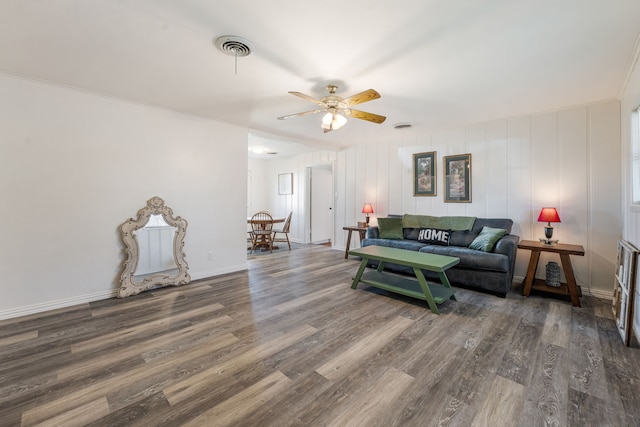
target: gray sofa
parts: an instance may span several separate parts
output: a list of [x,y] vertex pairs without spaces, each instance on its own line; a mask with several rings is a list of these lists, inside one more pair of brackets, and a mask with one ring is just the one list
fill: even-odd
[[[514,222],[510,219],[462,217],[433,217],[421,215],[390,215],[388,220],[379,218],[379,226],[388,231],[391,220],[397,228],[397,221],[402,221],[401,235],[396,231],[391,239],[388,232],[382,233],[378,226],[369,227],[365,238],[362,242],[363,247],[373,245],[384,246],[456,257],[460,259],[460,263],[446,272],[451,285],[479,290],[503,297],[511,290],[519,236],[510,234]],[[448,228],[448,245],[426,243],[424,238],[425,234],[420,235],[419,231],[435,224],[440,228]],[[477,238],[485,226],[489,232],[498,229],[505,230],[505,234],[491,247],[480,250],[469,248],[472,244],[477,247]],[[386,269],[397,272],[414,274],[411,268],[394,264],[385,264]],[[436,273],[423,271],[427,280],[438,280]],[[369,266],[377,268],[377,261]],[[424,241],[417,241],[418,236]],[[458,219],[463,219],[462,224]]]

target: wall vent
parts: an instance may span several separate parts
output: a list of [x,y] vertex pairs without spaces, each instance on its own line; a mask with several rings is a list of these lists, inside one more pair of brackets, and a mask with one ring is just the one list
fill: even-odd
[[228,55],[239,57],[245,57],[250,55],[254,50],[252,43],[245,39],[241,37],[229,35],[225,35],[217,38],[213,42],[216,47],[222,52]]
[[396,129],[403,129],[412,127],[412,123],[404,122],[406,123],[397,123],[393,125],[393,128]]

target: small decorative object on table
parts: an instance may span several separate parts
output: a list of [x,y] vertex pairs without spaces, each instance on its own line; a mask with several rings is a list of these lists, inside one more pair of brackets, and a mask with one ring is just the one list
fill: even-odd
[[540,238],[539,240],[543,243],[548,245],[552,245],[558,243],[558,240],[552,240],[551,238],[553,234],[553,228],[550,223],[553,222],[561,222],[556,208],[552,207],[543,207],[540,213],[538,218],[538,222],[547,222],[548,224],[545,228],[545,239]]
[[555,262],[551,261],[546,264],[546,285],[553,287],[561,287],[560,274],[560,266]]

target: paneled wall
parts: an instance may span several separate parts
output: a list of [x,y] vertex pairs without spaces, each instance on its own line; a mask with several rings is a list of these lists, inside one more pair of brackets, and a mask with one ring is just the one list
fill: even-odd
[[[391,214],[414,213],[434,215],[465,215],[483,217],[509,217],[515,221],[513,232],[522,238],[536,240],[543,235],[543,224],[536,221],[542,206],[557,206],[562,222],[555,225],[554,237],[563,242],[584,245],[587,256],[573,258],[577,279],[585,292],[604,297],[611,293],[617,241],[622,233],[620,174],[620,102],[608,101],[564,110],[494,121],[438,132],[426,132],[416,128],[399,130],[397,139],[388,143],[354,145],[335,154],[334,173],[336,193],[334,247],[344,249],[346,235],[341,228],[365,219],[360,209],[365,202],[373,203],[375,212],[371,222],[376,225],[376,217]],[[444,203],[443,156],[470,153],[472,158],[472,203]],[[437,197],[413,197],[412,160],[413,153],[437,151]],[[323,153],[274,161],[271,174],[295,169],[298,182],[305,166],[315,162],[330,161],[331,155]],[[516,274],[521,279],[525,275],[529,252],[521,251],[518,256]],[[302,191],[297,191],[291,205],[295,212],[303,206]],[[286,201],[281,196],[270,201],[275,209],[285,209]],[[299,220],[294,236],[303,242],[304,231]],[[552,255],[541,260],[541,265],[552,259]]]

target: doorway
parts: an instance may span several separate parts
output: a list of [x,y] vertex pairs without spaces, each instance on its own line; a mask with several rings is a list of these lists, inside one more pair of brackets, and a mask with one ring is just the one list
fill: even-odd
[[307,180],[308,196],[306,201],[307,207],[307,217],[309,241],[314,244],[330,244],[333,240],[333,224],[334,220],[333,215],[333,164],[322,164],[317,166],[307,167]]

